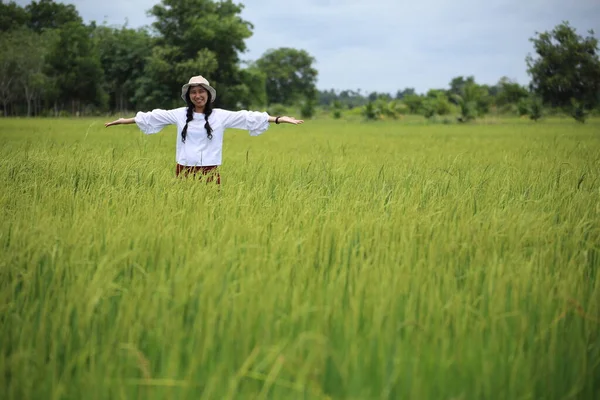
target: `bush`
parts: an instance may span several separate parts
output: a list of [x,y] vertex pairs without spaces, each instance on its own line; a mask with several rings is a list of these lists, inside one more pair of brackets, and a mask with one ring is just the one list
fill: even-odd
[[543,112],[543,107],[542,102],[539,98],[535,98],[530,101],[530,115],[529,113],[530,119],[531,119],[537,122],[542,116]]
[[433,118],[436,114],[436,107],[435,100],[433,99],[428,99],[422,103],[422,112],[424,117],[428,119],[429,119]]
[[332,113],[334,119],[340,119],[342,115],[341,108],[342,107],[340,102],[336,100],[336,101],[333,102]]
[[588,117],[589,113],[581,103],[574,99],[571,99],[570,117],[571,116],[577,121],[581,123],[585,123],[587,117]]
[[530,113],[530,100],[527,98],[522,98],[518,101],[517,106],[517,112],[520,117],[531,114]]
[[309,119],[313,117],[315,113],[315,103],[311,100],[307,100],[303,102],[303,103],[300,110],[301,118],[305,119]]
[[477,116],[477,103],[474,101],[469,101],[465,102],[463,101],[460,105],[460,109],[461,115],[458,119],[459,122],[468,122],[474,120]]
[[379,113],[374,104],[371,101],[365,105],[363,109],[363,113],[364,117],[368,120],[377,120],[379,117]]
[[267,109],[268,114],[274,116],[280,115],[284,115],[288,112],[287,111],[286,107],[283,105],[278,103],[274,103],[274,104],[269,105],[268,110]]

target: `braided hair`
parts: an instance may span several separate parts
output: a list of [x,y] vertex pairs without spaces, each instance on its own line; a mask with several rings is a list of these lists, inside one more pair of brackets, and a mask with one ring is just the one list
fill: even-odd
[[[182,142],[186,142],[188,123],[193,120],[193,115],[195,107],[190,98],[189,93],[190,89],[189,87],[186,96],[187,109],[186,116],[186,123],[182,131]],[[208,119],[212,112],[211,95],[207,90],[207,101],[204,110],[205,119],[205,123],[204,127],[207,132],[207,136],[210,141],[213,137],[212,132],[213,130],[209,123]]]

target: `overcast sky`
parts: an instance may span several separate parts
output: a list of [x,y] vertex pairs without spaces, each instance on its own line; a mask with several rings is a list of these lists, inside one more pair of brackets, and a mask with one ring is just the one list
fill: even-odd
[[[538,31],[547,31],[566,20],[583,36],[591,28],[600,39],[600,0],[338,0],[237,0],[245,5],[241,16],[254,25],[253,35],[247,42],[248,51],[240,56],[246,60],[255,60],[270,48],[289,47],[305,50],[316,59],[315,66],[319,73],[317,85],[319,89],[347,89],[395,93],[399,88],[412,87],[421,93],[433,88],[447,88],[452,77],[474,75],[477,82],[494,84],[504,75],[523,84],[528,84],[525,57],[534,50],[529,40]],[[147,11],[160,0],[58,0],[64,3],[74,4],[84,20],[121,26],[127,21],[129,27],[134,28],[152,24],[153,19],[147,16]],[[17,4],[24,5],[31,1],[17,0]]]

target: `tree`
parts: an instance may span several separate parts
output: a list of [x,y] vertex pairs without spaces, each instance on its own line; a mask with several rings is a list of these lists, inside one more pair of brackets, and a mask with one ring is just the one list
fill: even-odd
[[56,36],[54,31],[46,31],[40,34],[33,31],[27,28],[22,28],[14,31],[18,44],[18,48],[15,54],[15,59],[18,71],[15,77],[17,84],[17,90],[21,91],[27,103],[27,116],[31,116],[33,112],[33,106],[35,101],[41,94],[47,84],[48,78],[44,72],[47,56],[54,40]]
[[330,90],[325,90],[323,91],[319,90],[318,93],[318,104],[323,106],[327,106],[332,105],[335,107],[334,103],[337,101],[339,106],[341,107],[338,100],[338,95],[334,89],[328,89]]
[[0,0],[0,32],[4,32],[9,31],[16,28],[24,26],[30,21],[30,14],[23,8],[17,5],[13,0],[6,4]]
[[398,90],[395,97],[396,100],[401,100],[410,95],[415,95],[416,93],[414,88],[406,88],[403,90]]
[[0,51],[0,100],[3,106],[3,112],[4,116],[8,116],[8,106],[15,97],[16,92],[18,65],[17,61],[19,52],[19,43],[17,37],[12,33],[4,33],[0,35],[0,47],[3,51]]
[[543,111],[543,104],[541,100],[542,99],[536,98],[538,97],[533,97],[530,101],[530,119],[536,122],[542,117]]
[[157,85],[162,88],[159,98],[152,96],[148,99],[163,105],[165,99],[178,98],[177,93],[182,83],[186,81],[193,75],[204,75],[219,92],[214,106],[225,107],[235,107],[247,88],[242,80],[243,76],[240,66],[239,54],[246,50],[245,40],[252,35],[253,25],[239,17],[244,5],[234,3],[230,0],[215,1],[207,0],[163,0],[149,11],[156,19],[152,26],[158,34],[156,45],[159,49],[153,53],[149,73],[162,69],[156,67],[162,64],[169,66],[169,73],[146,75],[146,80],[150,79],[154,85],[152,89],[155,93]]
[[[58,29],[58,37],[48,57],[47,70],[47,75],[54,79],[60,91],[54,100],[60,102],[63,107],[67,102],[71,102],[71,108],[73,113],[81,110],[82,103],[87,103],[102,107],[106,101],[106,95],[102,87],[104,77],[98,54],[91,39],[92,28],[88,27],[76,22],[70,22]],[[55,103],[55,109],[59,105]]]
[[303,99],[311,101],[316,98],[317,91],[316,88],[317,71],[313,66],[314,58],[308,54],[305,50],[300,50],[289,48],[278,48],[280,49],[269,50],[260,58],[256,62],[257,67],[266,75],[266,90],[269,103],[280,103],[286,105],[291,105]]
[[239,100],[241,104],[242,108],[249,109],[266,107],[268,103],[268,99],[266,89],[266,75],[253,63],[241,71],[243,81],[248,89],[248,93],[240,98]]
[[430,118],[436,115],[444,116],[451,113],[452,107],[450,102],[444,90],[437,90],[433,89],[428,92],[423,102],[422,106],[424,114],[426,118]]
[[39,33],[48,29],[57,29],[69,23],[74,23],[83,24],[83,21],[74,5],[70,4],[66,4],[56,3],[51,0],[41,0],[38,2],[32,1],[25,9],[30,15],[28,27]]
[[461,121],[468,121],[487,113],[491,104],[490,89],[487,85],[480,85],[476,83],[472,75],[466,79],[459,77],[453,79],[450,83],[450,89],[447,91],[450,101],[459,106],[461,113]]
[[342,115],[342,107],[341,103],[337,100],[334,100],[332,104],[332,115],[334,119],[340,119]]
[[458,105],[456,96],[462,96],[464,93],[466,85],[470,85],[475,84],[475,80],[473,76],[470,76],[465,79],[463,76],[459,76],[452,79],[450,83],[450,87],[447,93],[448,97],[455,103]]
[[364,97],[361,93],[360,89],[356,90],[357,91],[351,90],[344,90],[339,93],[338,100],[343,104],[349,109],[353,109],[355,107],[359,107],[367,104],[368,99]]
[[114,110],[124,111],[128,109],[131,99],[135,93],[136,83],[142,76],[147,59],[152,53],[152,40],[148,32],[143,29],[136,30],[123,27],[119,29],[103,26],[96,28],[93,34],[99,54],[100,63],[104,72],[105,81],[104,88],[109,96],[109,107]]
[[422,110],[423,105],[425,98],[416,94],[408,94],[410,95],[406,95],[403,99],[403,102],[407,107],[410,114],[419,114]]
[[[563,22],[550,32],[536,33],[536,37],[530,39],[533,44],[538,58],[528,55],[526,59],[528,71],[532,78],[531,85],[532,91],[538,95],[546,105],[562,108],[572,113],[577,106],[583,110],[589,110],[598,105],[600,90],[600,61],[598,57],[598,40],[593,37],[594,31],[589,31],[589,36],[585,38],[578,35],[568,22]],[[579,116],[583,116],[585,112],[575,112]]]
[[511,105],[516,106],[521,100],[529,97],[529,93],[526,87],[520,85],[516,82],[512,81],[506,77],[502,77],[496,86],[497,90],[496,96],[496,106],[503,107]]
[[376,120],[380,118],[380,111],[372,101],[369,101],[364,107],[362,112],[365,119],[370,120]]
[[459,119],[460,122],[467,122],[473,120],[479,115],[477,104],[481,95],[479,86],[473,82],[469,82],[461,88],[461,93],[452,95],[454,102],[459,106],[461,115]]

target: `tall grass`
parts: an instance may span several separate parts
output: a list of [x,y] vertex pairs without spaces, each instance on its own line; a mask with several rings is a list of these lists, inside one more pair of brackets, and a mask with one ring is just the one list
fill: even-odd
[[600,126],[594,121],[584,126],[568,122],[533,124],[511,123],[483,126],[434,126],[393,123],[309,122],[301,126],[275,126],[256,139],[239,130],[227,132],[221,187],[174,178],[174,128],[146,137],[133,126],[105,129],[99,120],[0,120],[0,395],[7,399],[545,399],[596,398],[600,393]]

